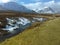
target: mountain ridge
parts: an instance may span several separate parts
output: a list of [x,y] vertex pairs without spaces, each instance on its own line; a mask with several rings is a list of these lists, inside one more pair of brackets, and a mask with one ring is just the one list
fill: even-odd
[[22,5],[17,4],[19,3],[13,2],[7,2],[9,3],[5,3],[1,5],[4,9],[9,10],[17,11],[30,13],[34,13],[36,12],[27,8]]
[[39,13],[53,13],[51,14],[55,13],[55,9],[54,11],[51,7],[44,7],[44,8],[37,11]]

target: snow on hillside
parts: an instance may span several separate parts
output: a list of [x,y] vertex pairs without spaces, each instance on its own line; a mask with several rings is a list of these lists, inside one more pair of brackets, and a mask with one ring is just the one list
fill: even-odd
[[39,13],[53,13],[51,14],[55,13],[55,10],[53,8],[49,7],[44,7],[43,9],[36,11]]

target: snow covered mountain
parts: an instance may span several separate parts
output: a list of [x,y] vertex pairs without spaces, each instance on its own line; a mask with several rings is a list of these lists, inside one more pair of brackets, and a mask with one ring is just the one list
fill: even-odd
[[43,9],[36,11],[39,13],[55,13],[55,9],[54,11],[51,7],[44,7]]
[[55,10],[55,12],[60,14],[60,5],[56,5],[58,4],[55,5],[50,7],[54,10]]
[[5,9],[10,10],[17,11],[30,13],[34,13],[35,11],[28,9],[22,5],[17,4],[19,3],[13,2],[7,2],[9,3],[5,3],[2,5]]
[[0,10],[7,10],[2,6],[0,5]]

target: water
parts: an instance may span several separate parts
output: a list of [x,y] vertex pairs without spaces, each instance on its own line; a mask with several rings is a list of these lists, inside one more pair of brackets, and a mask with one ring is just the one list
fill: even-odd
[[[7,22],[6,26],[4,26],[6,27],[1,29],[3,30],[7,30],[9,34],[2,37],[3,40],[3,37],[8,38],[6,37],[10,37],[17,34],[22,32],[26,29],[32,25],[32,23],[39,22],[43,22],[47,20],[46,18],[39,18],[33,17],[32,20],[30,20],[26,18],[22,17],[17,17],[19,18],[6,18]],[[0,36],[0,38],[1,38],[1,37]]]

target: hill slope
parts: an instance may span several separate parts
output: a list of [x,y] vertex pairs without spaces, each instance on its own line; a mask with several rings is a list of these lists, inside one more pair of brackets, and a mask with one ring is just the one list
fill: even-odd
[[11,38],[6,40],[2,43],[0,43],[0,45],[60,45],[60,18],[56,18],[58,19],[51,20],[41,25],[34,28],[28,29],[23,32],[20,34]]

